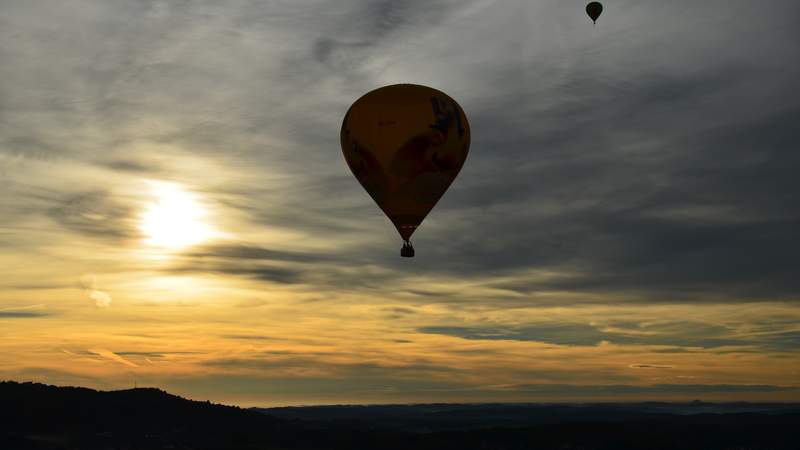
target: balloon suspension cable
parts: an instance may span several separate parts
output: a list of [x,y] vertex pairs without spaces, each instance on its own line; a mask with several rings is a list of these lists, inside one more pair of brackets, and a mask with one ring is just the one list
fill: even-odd
[[401,249],[401,256],[404,257],[414,257],[414,249],[412,245],[409,240],[404,240],[403,242],[403,246]]

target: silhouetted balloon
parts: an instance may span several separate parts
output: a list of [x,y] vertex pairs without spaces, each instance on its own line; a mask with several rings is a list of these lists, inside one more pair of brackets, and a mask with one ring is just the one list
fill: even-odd
[[586,7],[586,11],[589,16],[593,21],[593,23],[596,23],[597,18],[600,16],[603,10],[603,7],[601,3],[595,1],[590,3]]
[[341,147],[348,166],[364,188],[393,223],[404,241],[401,256],[413,256],[413,249],[408,241],[416,229],[455,179],[466,159],[470,142],[470,129],[465,114],[459,105],[445,93],[429,87],[410,84],[383,86],[364,95],[353,103],[344,118],[341,130]]

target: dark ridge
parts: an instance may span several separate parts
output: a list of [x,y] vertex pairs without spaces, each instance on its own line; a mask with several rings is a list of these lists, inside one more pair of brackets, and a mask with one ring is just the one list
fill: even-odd
[[127,423],[148,428],[163,428],[191,424],[203,424],[209,422],[228,424],[250,424],[279,423],[284,421],[264,415],[259,416],[250,411],[233,406],[227,406],[185,399],[156,388],[142,388],[114,391],[100,391],[78,387],[58,387],[35,383],[0,382],[0,399],[3,405],[0,415],[4,424],[24,429],[83,426],[87,424],[94,428],[102,430],[123,423]]
[[0,449],[41,448],[73,448],[77,449],[118,448],[114,445],[136,444],[132,448],[165,448],[176,443],[188,443],[190,448],[227,448],[231,442],[246,438],[256,430],[267,433],[287,421],[240,408],[184,399],[155,388],[143,388],[114,391],[100,391],[78,387],[58,387],[35,383],[0,382]]
[[647,402],[635,403],[549,404],[433,404],[403,405],[335,405],[300,407],[258,408],[252,409],[280,418],[302,420],[317,426],[340,429],[374,429],[421,432],[518,427],[595,423],[600,424],[669,423],[703,424],[708,425],[746,423],[751,425],[776,423],[788,418],[795,420],[800,416],[800,404],[752,403],[705,403],[696,401],[688,403]]
[[399,450],[495,449],[672,450],[781,450],[798,449],[796,432],[800,425],[799,405],[758,403],[675,403],[651,402],[620,404],[453,404],[296,407],[260,409],[245,409],[185,399],[154,388],[142,388],[108,392],[76,387],[57,387],[34,383],[0,382],[0,449],[17,450],[184,449],[268,450],[272,449]]

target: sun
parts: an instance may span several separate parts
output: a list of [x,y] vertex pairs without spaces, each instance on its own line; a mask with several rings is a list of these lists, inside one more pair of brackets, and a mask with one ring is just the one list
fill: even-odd
[[151,191],[154,197],[154,201],[146,205],[140,219],[139,228],[146,238],[146,243],[153,246],[171,249],[179,249],[198,244],[208,240],[212,233],[207,221],[208,217],[207,211],[197,197],[174,183],[158,182],[150,182]]

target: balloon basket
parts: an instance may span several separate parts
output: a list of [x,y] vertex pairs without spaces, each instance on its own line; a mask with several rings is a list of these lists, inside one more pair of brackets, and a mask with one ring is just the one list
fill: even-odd
[[414,249],[410,242],[406,241],[405,241],[402,248],[401,249],[401,257],[414,257],[415,253]]

